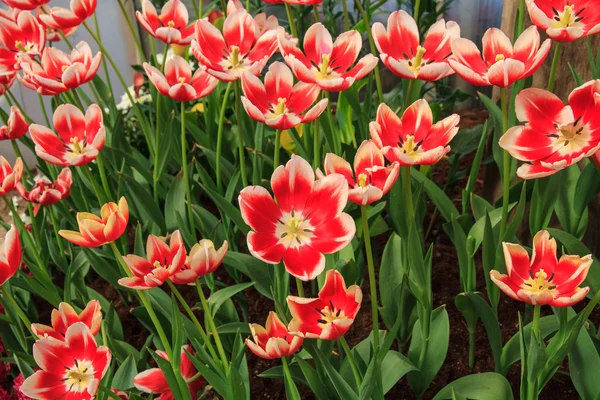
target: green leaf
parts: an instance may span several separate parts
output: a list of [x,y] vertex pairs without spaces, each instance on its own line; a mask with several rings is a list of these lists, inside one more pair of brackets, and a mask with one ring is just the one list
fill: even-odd
[[440,400],[451,399],[460,397],[475,400],[513,400],[512,388],[505,377],[497,373],[489,372],[485,373],[481,373],[469,375],[458,379],[443,388],[434,398],[434,400]]
[[484,154],[485,146],[488,136],[488,125],[489,119],[483,124],[482,132],[475,156],[472,162],[468,180],[465,189],[463,190],[462,209],[463,213],[466,213],[468,208],[468,203],[475,188],[477,178],[481,164],[482,159]]
[[414,168],[411,168],[411,175],[412,179],[419,183],[422,183],[425,191],[448,223],[450,221],[454,218],[458,217],[460,214],[449,197],[434,183]]
[[569,352],[569,374],[578,393],[582,399],[596,399],[600,394],[600,382],[598,378],[598,371],[600,371],[600,356],[592,338],[586,329],[582,329],[574,345]]
[[379,285],[381,307],[381,314],[388,328],[393,325],[398,314],[398,309],[400,306],[398,297],[396,295],[396,288],[401,285],[405,274],[407,273],[406,264],[403,260],[402,249],[402,240],[397,234],[392,233],[384,249],[381,260],[379,276],[380,282],[385,282],[385,284]]
[[333,386],[341,399],[348,400],[358,400],[358,397],[356,393],[348,383],[344,379],[336,369],[331,364],[327,358],[322,352],[317,349],[308,350],[315,359],[315,361],[323,367],[327,373],[327,375]]
[[187,208],[185,202],[185,186],[181,173],[180,175],[175,176],[171,182],[165,201],[164,213],[165,217],[166,227],[168,231],[172,231],[178,228],[177,215],[178,214],[185,220],[187,220]]
[[125,186],[128,194],[127,199],[130,207],[136,209],[139,213],[137,216],[140,221],[152,221],[160,228],[162,232],[166,232],[166,226],[164,218],[160,209],[149,192],[132,177],[124,173],[122,176],[126,182]]
[[[579,232],[578,225],[582,215],[575,215],[575,198],[580,196],[580,189],[578,183],[580,174],[579,166],[575,164],[555,174],[560,176],[561,190],[557,191],[557,200],[555,204],[555,209],[556,215],[563,229],[567,232],[576,237],[580,237],[584,232]],[[584,215],[586,212],[585,207],[581,211]],[[597,180],[597,172],[596,179]]]
[[212,315],[214,316],[222,305],[224,303],[236,294],[254,285],[254,282],[245,282],[247,283],[242,283],[231,286],[228,286],[212,294],[207,301],[211,310]]
[[321,380],[317,372],[313,369],[309,363],[300,357],[296,355],[295,359],[303,374],[306,379],[308,386],[311,390],[318,400],[326,400],[330,398],[327,391],[327,388]]
[[255,284],[258,291],[264,296],[272,300],[271,289],[273,285],[272,271],[274,267],[263,262],[249,255],[232,251],[228,251],[224,260],[225,265],[234,268],[250,278]]
[[121,390],[127,390],[134,387],[134,378],[138,373],[136,365],[136,361],[134,355],[130,354],[126,359],[119,367],[116,372],[111,383],[111,387]]
[[409,359],[397,351],[391,350],[386,353],[380,368],[382,376],[383,388],[384,394],[391,390],[401,378],[411,371],[417,371],[418,369]]
[[247,235],[251,228],[246,224],[241,215],[240,210],[229,201],[228,202],[225,198],[215,191],[205,186],[200,185],[213,201],[224,215],[228,217],[234,222],[238,229],[240,229],[244,235]]
[[168,361],[159,356],[156,352],[152,351],[150,353],[163,373],[173,394],[174,398],[179,399],[190,399],[189,390],[186,395],[182,395],[177,382],[177,378],[174,374],[172,364]]
[[546,228],[552,216],[557,197],[555,192],[556,188],[559,183],[559,174],[555,174],[550,177],[535,179],[530,205],[529,226],[530,232],[538,232]]

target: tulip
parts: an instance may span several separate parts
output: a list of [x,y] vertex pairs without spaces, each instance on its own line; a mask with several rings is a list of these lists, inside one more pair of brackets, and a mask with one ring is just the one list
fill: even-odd
[[53,309],[51,315],[51,326],[36,323],[31,326],[32,331],[39,339],[51,337],[63,341],[68,330],[71,326],[77,323],[83,323],[88,327],[92,336],[95,336],[100,331],[102,320],[102,316],[100,303],[96,300],[91,300],[86,306],[84,310],[79,314],[74,310],[72,306],[64,302],[60,303],[58,309]]
[[[14,82],[17,78],[17,72],[12,66],[8,67],[2,64],[3,60],[0,59],[0,96],[3,96],[7,90],[11,88]],[[0,58],[1,58],[2,49],[0,47]]]
[[13,105],[10,110],[10,116],[8,120],[6,125],[0,127],[0,140],[15,140],[20,138],[26,134],[29,128],[29,125],[18,108]]
[[319,293],[319,297],[313,299],[291,296],[286,297],[292,318],[287,330],[293,335],[305,338],[318,338],[324,340],[334,340],[343,336],[351,326],[360,308],[362,300],[362,292],[359,286],[353,285],[347,288],[343,276],[336,270],[329,270],[326,274],[326,280]]
[[222,81],[231,82],[240,78],[245,70],[255,75],[259,75],[269,59],[277,49],[276,30],[270,30],[258,36],[259,28],[255,20],[243,9],[237,9],[228,15],[224,22],[222,33],[213,25],[205,19],[197,20],[195,27],[195,38],[192,42],[191,47],[195,57],[199,60],[199,62],[207,67],[207,72]]
[[378,59],[370,53],[363,57],[352,67],[356,61],[362,47],[362,38],[360,33],[355,30],[342,33],[334,43],[328,30],[320,23],[316,23],[308,29],[304,38],[304,52],[298,48],[297,43],[285,37],[282,31],[278,35],[279,49],[286,62],[291,68],[297,78],[303,82],[317,84],[324,90],[331,91],[342,91],[347,89],[356,81],[361,79],[371,72],[377,65]]
[[281,62],[275,62],[270,65],[263,84],[259,78],[246,71],[242,76],[242,88],[245,95],[240,98],[246,111],[251,118],[279,130],[290,129],[302,123],[313,121],[325,110],[328,100],[324,98],[311,108],[321,91],[318,85],[301,82],[293,85],[293,76],[289,68]]
[[386,158],[391,162],[397,161],[401,166],[424,165],[433,165],[451,150],[448,144],[457,133],[460,116],[454,114],[432,125],[433,116],[427,100],[421,99],[415,102],[406,109],[401,119],[386,105],[382,103],[378,108],[376,121],[369,124],[371,137],[378,148],[380,148]]
[[195,244],[190,251],[184,264],[179,269],[175,269],[170,277],[171,281],[177,284],[189,284],[195,281],[200,277],[213,273],[221,264],[228,250],[228,242],[224,241],[223,245],[217,250],[212,241],[203,238],[199,243]]
[[22,255],[22,248],[17,230],[13,224],[5,235],[4,238],[3,248],[0,254],[0,286],[4,285],[17,271],[21,265]]
[[382,23],[376,22],[372,28],[373,39],[380,54],[380,58],[387,68],[400,77],[407,79],[418,79],[428,81],[436,81],[454,73],[447,61],[452,52],[451,47],[452,40],[460,37],[460,26],[455,22],[451,21],[447,23],[442,19],[434,23],[426,33],[423,46],[420,45],[419,30],[415,21],[406,11],[400,10],[390,14],[386,30]]
[[89,107],[85,115],[75,106],[70,104],[63,104],[56,108],[53,118],[53,124],[59,136],[47,127],[35,124],[30,125],[30,134],[35,146],[36,154],[45,161],[58,166],[79,166],[87,164],[95,159],[105,143],[105,130],[102,113],[100,107],[94,104]]
[[[153,368],[142,372],[135,376],[134,380],[134,384],[137,389],[145,393],[160,395],[155,399],[166,400],[175,400],[163,371],[159,368]],[[189,344],[181,347],[180,360],[180,371],[182,376],[186,381],[195,377],[198,372],[189,357],[187,353],[193,354],[193,351]],[[205,386],[206,382],[202,376],[188,383],[188,388],[193,398],[196,398],[199,391]],[[155,351],[162,358],[169,361],[167,354],[163,351]]]
[[194,31],[193,25],[188,25],[189,17],[187,9],[181,0],[170,0],[166,2],[161,10],[160,16],[150,0],[144,0],[142,4],[142,11],[137,11],[136,16],[141,26],[152,36],[168,44],[172,44],[189,45],[192,40]]
[[50,0],[2,0],[5,4],[12,8],[20,10],[27,10],[31,11],[50,2]]
[[597,34],[600,30],[600,15],[595,7],[599,3],[591,1],[555,1],[549,2],[546,0],[526,0],[526,4],[533,24],[545,31],[552,40],[559,42],[570,42],[582,37]]
[[[348,199],[353,202],[359,205],[365,205],[370,204],[380,199],[389,191],[396,181],[399,175],[400,167],[399,162],[394,162],[386,168],[383,154],[372,140],[365,140],[360,146],[357,151],[354,160],[354,173],[350,164],[346,160],[332,153],[327,154],[324,161],[325,171],[327,175],[337,173],[344,176],[349,186]],[[319,170],[317,174],[322,174]]]
[[600,111],[599,103],[600,95],[600,80],[593,80],[573,90],[569,96],[569,105],[565,106],[557,96],[545,90],[532,88],[521,91],[516,97],[515,109],[519,120],[527,123],[523,126],[516,126],[508,130],[500,139],[499,145],[517,159],[526,162],[517,171],[517,175],[524,179],[533,179],[551,175],[585,158],[593,155],[600,150],[600,121],[597,116]]
[[258,186],[248,186],[240,192],[239,201],[242,217],[253,230],[247,234],[248,249],[254,257],[271,264],[278,264],[282,260],[287,271],[292,275],[304,281],[315,279],[325,268],[325,254],[333,254],[348,245],[354,236],[356,229],[352,216],[342,212],[347,202],[348,194],[348,184],[341,174],[334,174],[315,180],[315,176],[310,164],[299,156],[293,155],[291,159],[285,166],[279,166],[272,175],[271,182],[275,200],[265,188]]
[[533,241],[533,252],[531,260],[526,250],[521,245],[504,242],[503,247],[507,274],[502,274],[495,270],[490,271],[490,276],[493,282],[508,296],[516,300],[525,302],[534,305],[550,305],[556,307],[566,307],[571,306],[584,299],[590,289],[589,287],[580,288],[579,286],[585,279],[593,260],[591,254],[581,257],[574,255],[563,255],[558,261],[556,255],[557,245],[555,239],[550,239],[549,233],[544,230],[536,234]]
[[274,4],[281,4],[300,5],[306,6],[322,4],[323,0],[322,0],[265,0],[265,3]]
[[47,42],[58,42],[62,40],[62,36],[68,37],[73,34],[77,30],[77,26],[72,27],[63,29],[58,29],[54,27],[47,25],[44,20],[40,18],[40,15],[45,15],[50,13],[50,9],[45,6],[41,6],[36,9],[36,15],[39,23],[43,26],[46,31],[46,38]]
[[599,150],[595,152],[591,158],[594,163],[600,168],[600,150]]
[[109,367],[112,356],[110,350],[104,346],[97,346],[94,336],[86,324],[78,322],[69,327],[66,332],[64,342],[51,337],[39,339],[33,346],[33,356],[40,369],[25,380],[21,388],[23,394],[33,399],[45,400],[54,399],[66,399],[89,400],[94,399],[99,385]]
[[59,231],[60,236],[66,240],[76,245],[88,248],[95,248],[113,242],[125,232],[129,218],[129,211],[126,199],[122,197],[119,202],[118,205],[112,202],[103,205],[101,209],[101,217],[85,212],[77,213],[77,220],[79,227],[79,232],[76,231],[64,230]]
[[542,64],[550,51],[551,41],[547,38],[540,47],[540,37],[536,27],[532,26],[523,31],[513,46],[509,38],[500,30],[496,28],[491,28],[487,30],[482,39],[483,47],[483,59],[475,44],[470,40],[463,38],[453,39],[451,46],[453,55],[449,60],[449,64],[461,78],[474,85],[481,86],[497,86],[501,88],[506,88],[518,80],[524,79],[532,75]]
[[182,269],[186,261],[186,250],[181,235],[179,231],[175,231],[171,236],[169,245],[162,239],[153,235],[148,236],[146,249],[147,259],[133,254],[127,255],[123,259],[133,274],[133,276],[119,279],[118,283],[122,286],[132,289],[139,290],[147,290],[162,285],[174,272]]
[[[257,34],[257,38],[261,36],[264,33],[271,30],[276,30],[279,26],[278,21],[276,16],[272,15],[267,18],[266,13],[262,12],[264,13],[259,13],[254,16],[254,20],[258,28]],[[243,5],[240,0],[229,0],[227,4],[227,15],[231,14],[237,10],[241,9],[246,11]],[[212,24],[215,21],[211,21]],[[210,22],[210,15],[209,20]]]
[[102,58],[102,53],[97,53],[94,57],[88,43],[81,41],[72,51],[70,56],[57,48],[48,48],[42,53],[41,64],[36,62],[22,63],[23,76],[20,80],[25,86],[43,95],[49,95],[53,96],[71,89],[74,89],[90,81],[95,77],[100,65]]
[[17,184],[21,179],[23,171],[24,166],[21,158],[17,158],[13,168],[4,157],[0,155],[0,196],[3,196],[8,193],[14,190]]
[[28,192],[22,183],[18,183],[16,187],[17,191],[22,198],[28,202],[40,205],[50,205],[55,204],[69,196],[71,192],[72,178],[72,173],[68,168],[64,168],[57,177],[56,181],[51,183],[46,177],[37,179],[33,188]]
[[299,350],[303,342],[303,338],[291,335],[286,326],[281,321],[275,312],[271,311],[266,321],[265,327],[258,324],[249,324],[252,335],[252,340],[248,338],[245,341],[248,348],[256,355],[264,359],[275,359],[292,355]]
[[183,58],[179,56],[175,56],[166,62],[164,75],[156,68],[147,63],[142,64],[145,70],[149,79],[156,88],[162,95],[170,97],[175,100],[185,102],[199,99],[206,96],[212,92],[218,83],[218,80],[206,72],[206,67],[200,66],[193,74],[189,63]]
[[40,15],[39,18],[44,21],[42,22],[47,26],[65,31],[70,28],[76,27],[82,24],[90,17],[94,14],[97,4],[97,0],[70,0],[70,9],[59,7],[52,7],[49,13]]
[[31,59],[31,57],[40,55],[45,48],[46,38],[45,30],[38,22],[31,12],[25,11],[18,13],[14,19],[8,18],[6,14],[0,15],[0,42],[5,46],[0,49],[0,59],[5,67],[10,67],[16,70],[20,69],[20,63]]

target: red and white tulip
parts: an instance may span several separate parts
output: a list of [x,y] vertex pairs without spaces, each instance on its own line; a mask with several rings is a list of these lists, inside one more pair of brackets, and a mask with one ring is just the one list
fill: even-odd
[[71,305],[65,302],[60,303],[58,309],[53,309],[51,315],[51,326],[35,323],[31,327],[33,333],[40,339],[50,337],[63,341],[68,330],[71,326],[77,323],[84,323],[89,329],[93,337],[100,331],[102,321],[102,316],[100,303],[96,300],[90,300],[83,311],[78,314]]
[[2,0],[2,2],[12,8],[20,10],[26,10],[31,11],[50,2],[50,0]]
[[587,157],[591,157],[600,150],[600,80],[593,80],[573,90],[569,97],[569,105],[565,106],[557,96],[545,90],[532,88],[521,91],[516,97],[515,109],[519,120],[527,123],[523,126],[516,126],[508,130],[501,138],[499,144],[515,158],[527,162],[517,169],[518,176],[524,179],[540,178],[551,175]]
[[600,15],[597,11],[596,7],[600,5],[600,2],[593,0],[560,0],[556,1],[538,0],[526,0],[527,9],[534,25],[545,31],[552,40],[560,42],[570,42],[579,38],[599,33],[600,31]]
[[268,316],[264,327],[258,324],[249,324],[252,336],[252,339],[248,338],[245,341],[249,350],[259,357],[266,359],[275,359],[292,355],[299,350],[303,342],[303,338],[291,334],[275,312],[271,311]]
[[20,138],[26,134],[29,128],[29,125],[25,119],[23,115],[17,107],[12,106],[10,110],[10,115],[6,125],[0,127],[0,141],[5,140],[15,140]]
[[0,49],[0,59],[5,68],[19,71],[21,62],[25,62],[41,54],[45,47],[46,41],[46,36],[45,29],[38,22],[35,16],[30,11],[22,11],[15,15],[10,17],[6,13],[0,14],[0,41],[3,45]]
[[90,17],[94,14],[97,4],[97,0],[70,0],[70,8],[58,7],[52,7],[48,13],[39,15],[45,26],[47,26],[64,31],[78,26],[82,24]]
[[71,35],[77,31],[77,26],[72,27],[63,29],[56,28],[48,25],[40,17],[40,15],[45,15],[50,13],[50,9],[46,6],[40,6],[35,11],[38,21],[46,30],[46,38],[47,42],[58,42],[62,40],[62,36],[67,37]]
[[19,182],[16,187],[17,191],[22,198],[28,202],[40,205],[50,205],[55,204],[64,199],[70,196],[71,192],[72,178],[72,173],[68,168],[64,168],[59,174],[55,182],[52,182],[44,177],[36,180],[32,189],[28,191],[24,185]]
[[[264,13],[259,13],[254,16],[254,20],[259,28],[258,33],[259,36],[268,31],[278,29],[279,26],[277,18],[275,15],[266,16],[266,13],[262,12]],[[231,14],[237,10],[241,9],[247,11],[244,7],[240,0],[229,0],[227,4],[227,15]]]
[[189,16],[186,7],[181,0],[170,0],[165,3],[159,15],[156,9],[150,0],[144,0],[142,3],[142,11],[137,11],[136,16],[141,26],[152,36],[168,44],[189,45],[193,39],[194,29],[193,24],[189,25]]
[[3,196],[8,193],[15,189],[16,185],[20,182],[24,169],[23,162],[21,158],[17,158],[13,168],[4,157],[0,155],[0,196]]
[[203,239],[192,247],[184,264],[178,269],[173,270],[170,280],[177,284],[189,284],[195,282],[198,278],[214,272],[221,264],[228,251],[228,242],[224,241],[223,245],[218,249],[216,249],[213,242],[207,239]]
[[17,271],[21,265],[22,255],[22,249],[18,232],[15,226],[11,224],[11,227],[5,235],[4,240],[3,247],[0,252],[0,286],[4,285]]

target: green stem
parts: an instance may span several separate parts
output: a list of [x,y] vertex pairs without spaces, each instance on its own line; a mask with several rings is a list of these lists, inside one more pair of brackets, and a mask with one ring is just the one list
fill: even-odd
[[200,19],[203,15],[203,0],[198,0],[199,16]]
[[220,337],[211,312],[208,304],[202,289],[202,284],[199,278],[196,282],[197,291],[201,301],[205,316],[208,321],[209,326],[213,334],[214,339],[224,367],[226,371],[228,370],[229,362],[221,341]]
[[194,216],[192,206],[192,199],[191,186],[188,168],[187,153],[187,145],[185,125],[185,103],[181,101],[181,152],[183,173],[183,177],[185,184],[186,198],[187,212],[188,216],[188,220],[192,234],[195,236],[196,232],[194,220]]
[[348,9],[347,5],[346,0],[342,0],[343,15],[344,23],[344,27],[345,31],[349,31],[350,30],[350,26]]
[[561,48],[560,42],[555,42],[554,47],[554,51],[549,78],[547,88],[548,91],[552,92],[554,88],[555,84],[555,77],[558,64],[560,51],[560,46]]
[[108,388],[102,385],[99,385],[98,387],[98,391],[105,394],[107,396],[114,400],[120,400],[120,397],[118,396]]
[[[289,366],[288,362],[287,357],[283,356],[281,359],[284,372],[284,376],[290,388],[295,387],[295,386]],[[298,392],[294,390],[290,390],[292,397],[293,400],[301,400],[298,396]]]
[[50,216],[53,229],[59,248],[62,257],[66,256],[65,255],[65,251],[61,236],[59,235],[58,230],[59,226],[54,207],[51,206],[47,208],[47,209]]
[[85,172],[84,173],[92,185],[94,191],[100,206],[101,206],[106,203],[105,202],[102,192],[99,187],[93,175],[92,174],[91,170],[88,165],[84,165],[81,169]]
[[108,182],[106,172],[104,165],[102,153],[99,153],[96,159],[96,161],[98,168],[100,176],[103,189],[106,196],[109,201],[112,197],[112,195]]
[[362,379],[353,355],[349,346],[344,336],[339,337],[339,342],[343,349],[350,364],[353,373],[357,388],[361,388]]
[[421,0],[415,0],[414,10],[413,17],[415,21],[418,25],[419,18],[419,16],[420,6]]
[[[12,214],[12,219],[18,230],[24,236],[29,234],[22,220],[21,219],[17,210],[14,206],[11,200],[10,200],[5,196],[3,196],[5,202]],[[45,273],[46,269],[44,269],[45,263],[43,263],[41,257],[39,253],[40,245],[39,241],[35,240],[36,243],[33,241],[30,242],[33,244],[33,248],[31,249],[38,267]],[[48,274],[45,275],[50,279]],[[27,245],[27,243],[24,244]]]
[[248,185],[246,170],[245,155],[245,150],[242,129],[243,122],[242,118],[241,89],[241,81],[237,80],[235,87],[235,106],[237,125],[237,130],[238,146],[240,167],[242,183],[243,187],[249,186]]
[[[107,64],[102,62],[102,65],[107,85],[110,93],[114,96],[114,93],[109,73]],[[101,38],[99,26],[96,13],[93,14],[93,19],[95,27],[96,35],[94,38],[95,40],[97,36],[97,41],[101,44]],[[109,57],[106,51],[102,51],[104,57],[110,58]],[[113,64],[113,67],[118,74],[117,70]],[[84,21],[84,24],[89,31],[86,24]],[[128,87],[125,87],[126,92]]]
[[[526,10],[526,7],[525,0],[520,0],[519,14],[519,18],[517,24],[517,36],[521,34],[523,32],[524,28],[524,22]],[[513,40],[517,40],[516,36]]]
[[132,37],[133,37],[140,56],[141,62],[147,62],[142,46],[141,41],[138,34],[134,28],[133,24],[130,18],[121,1],[122,0],[118,0],[117,2],[124,18],[125,18],[127,24]]
[[219,117],[217,139],[216,162],[216,181],[218,189],[220,190],[222,186],[221,167],[223,132],[224,127],[225,113],[229,96],[230,91],[232,86],[235,82],[229,82],[227,85],[222,102]]
[[[158,182],[160,178],[159,169],[160,157],[160,153],[157,149],[160,149],[160,121],[161,123],[160,111],[162,95],[157,91],[155,118],[156,118],[155,135],[155,147],[157,151],[155,151],[154,163],[153,176],[153,193],[154,201],[158,204],[158,197],[159,191]],[[160,68],[161,71],[164,71],[168,49],[168,45],[165,45],[162,61]]]
[[409,107],[411,99],[412,99],[412,93],[416,79],[410,79],[408,85],[404,103],[404,108],[405,110]]
[[[503,191],[502,214],[500,233],[500,240],[504,240],[503,238],[507,225],[509,202],[509,197],[511,178],[510,180],[511,162],[510,154],[505,149],[503,160]],[[500,92],[502,113],[502,125],[504,134],[508,129],[508,113],[507,94],[505,88],[500,88]]]
[[369,281],[371,302],[372,321],[374,341],[375,353],[377,353],[379,348],[379,334],[378,311],[377,288],[377,282],[375,276],[375,269],[373,259],[368,221],[368,215],[366,206],[364,204],[361,208],[361,216],[364,242],[367,261]]
[[28,116],[28,115],[12,93],[10,89],[7,88],[5,93],[8,97],[7,96],[7,100],[9,100],[9,105],[13,105],[17,107],[25,119],[29,124],[34,123],[34,120]]
[[194,324],[203,340],[206,344],[207,348],[214,360],[218,360],[218,356],[208,336],[197,318],[175,285],[170,280],[166,280],[172,292],[176,297]]
[[192,6],[194,10],[195,15],[196,13],[196,19],[200,19],[201,17],[201,15],[199,11],[198,6],[194,0],[191,1],[192,5]]
[[22,322],[28,330],[35,337],[31,329],[31,323],[29,319],[22,309],[18,304],[12,295],[11,290],[6,282],[1,288],[2,294],[5,299],[10,305],[12,309],[16,312]]
[[81,100],[81,99],[76,90],[77,89],[74,89],[70,91],[72,95],[77,107],[79,107],[80,110],[85,113],[86,108]]
[[537,305],[535,305],[533,310],[533,314],[532,331],[537,339],[541,338],[540,337],[540,318],[541,306]]
[[469,330],[469,355],[468,357],[469,369],[473,369],[475,361],[475,348],[476,332],[474,328],[473,331]]
[[[363,6],[360,0],[355,0],[355,3],[360,12],[364,22],[367,32],[370,48],[371,54],[377,54],[376,46],[375,45],[370,27],[369,19],[368,15]],[[375,77],[379,102],[382,103],[384,102],[383,94],[383,90],[380,75],[379,68],[376,66],[374,69],[375,73]]]
[[315,4],[314,3],[313,8],[315,20],[316,23],[318,23],[320,22],[318,6],[319,5]]
[[281,130],[277,129],[275,135],[275,142],[274,155],[273,160],[274,158],[274,164],[273,168],[274,170],[279,166],[280,146],[280,142]]
[[411,166],[406,166],[402,168],[404,176],[403,182],[405,193],[405,199],[407,211],[408,218],[409,222],[413,219],[414,215],[413,200],[412,196],[411,179]]
[[298,294],[299,297],[305,297],[305,295],[302,281],[298,278],[295,278]]
[[16,140],[11,140],[11,144],[16,157],[21,158],[24,167],[25,173],[26,173],[28,177],[33,177],[33,174],[27,164],[24,157],[23,156]]
[[46,123],[46,124],[49,128],[51,125],[49,117],[44,104],[43,97],[41,94],[38,94],[39,104],[40,102],[40,107],[43,113],[44,119]]

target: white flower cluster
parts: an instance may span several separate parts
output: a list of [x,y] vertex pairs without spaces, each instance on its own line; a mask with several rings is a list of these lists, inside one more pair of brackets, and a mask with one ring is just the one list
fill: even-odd
[[[31,220],[30,216],[23,212],[24,213],[19,214],[19,217],[24,224],[27,225],[31,224]],[[18,209],[19,202],[20,198],[17,196],[13,196],[12,198],[12,202],[15,209]],[[10,210],[8,214],[12,219],[13,215],[13,214]]]
[[[136,103],[143,104],[152,102],[152,99],[150,93],[148,93],[146,88],[142,87],[139,90],[139,97],[136,98],[135,90],[133,86],[129,86],[128,90],[131,96],[135,101]],[[128,110],[132,108],[132,104],[129,96],[125,93],[121,96],[121,100],[116,106],[117,110],[118,110],[125,114]]]

